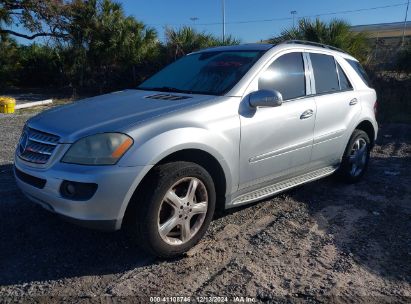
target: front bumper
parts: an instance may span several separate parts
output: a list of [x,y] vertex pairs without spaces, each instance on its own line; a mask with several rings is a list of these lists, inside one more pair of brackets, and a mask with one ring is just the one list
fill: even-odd
[[[15,156],[15,168],[26,174],[46,181],[43,188],[41,189],[19,178],[15,174],[17,185],[26,196],[31,200],[39,204],[48,210],[60,215],[72,222],[95,229],[110,230],[116,230],[120,229],[126,208],[131,197],[139,183],[152,166],[121,167],[117,165],[109,166],[89,166],[68,164],[56,162],[48,168],[40,168],[34,167]],[[94,195],[89,199],[84,201],[72,200],[62,197],[60,190],[61,183],[65,180],[86,183],[96,183],[98,187]]]

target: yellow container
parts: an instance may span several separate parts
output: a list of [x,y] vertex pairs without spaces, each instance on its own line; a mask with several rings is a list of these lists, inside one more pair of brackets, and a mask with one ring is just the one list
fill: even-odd
[[4,114],[14,113],[15,109],[15,103],[16,103],[14,98],[4,96],[0,96],[0,113],[6,113]]

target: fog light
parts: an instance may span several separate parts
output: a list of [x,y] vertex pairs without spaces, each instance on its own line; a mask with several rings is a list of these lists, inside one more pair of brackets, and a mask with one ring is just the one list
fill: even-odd
[[65,187],[66,193],[70,196],[74,196],[75,194],[75,186],[71,183],[67,183]]
[[97,184],[93,183],[86,183],[70,181],[64,180],[61,185],[60,188],[60,194],[65,198],[72,200],[77,200],[82,201],[89,200],[95,193],[97,189]]

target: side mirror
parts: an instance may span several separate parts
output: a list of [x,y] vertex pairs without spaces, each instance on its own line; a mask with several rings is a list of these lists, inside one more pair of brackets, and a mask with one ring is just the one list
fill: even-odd
[[249,102],[250,106],[254,108],[259,107],[276,107],[281,105],[283,100],[281,93],[275,90],[258,90],[258,91],[251,93],[249,97]]

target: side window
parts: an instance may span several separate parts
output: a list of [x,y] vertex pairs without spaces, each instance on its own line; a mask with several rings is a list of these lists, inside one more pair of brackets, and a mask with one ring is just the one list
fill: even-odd
[[285,100],[301,97],[306,95],[304,65],[302,53],[295,52],[286,54],[278,58],[263,72],[258,81],[258,89],[267,89],[276,90],[280,92]]
[[339,91],[339,84],[335,62],[334,57],[327,55],[312,53],[310,53],[310,56],[314,74],[316,91],[317,94],[327,93],[330,92]]
[[346,75],[337,61],[336,63],[338,72],[340,83],[340,89],[343,90],[348,90],[352,89],[352,86],[348,79]]

